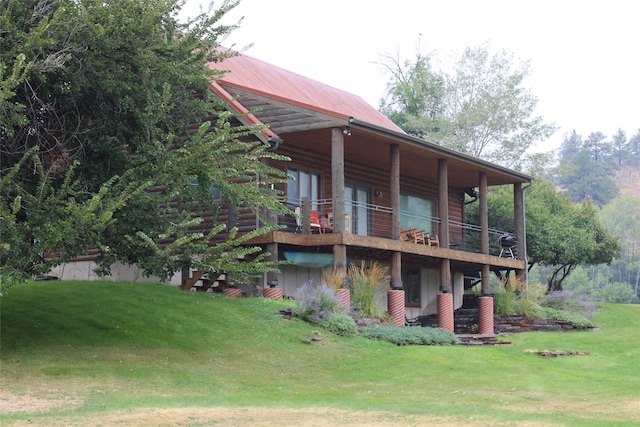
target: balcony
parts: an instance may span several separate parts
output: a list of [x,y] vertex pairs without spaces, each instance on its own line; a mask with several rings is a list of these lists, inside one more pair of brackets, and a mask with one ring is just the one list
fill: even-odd
[[[343,243],[375,247],[386,246],[381,242],[375,243],[379,238],[387,241],[392,240],[392,209],[387,206],[350,202],[345,203],[345,235],[339,242],[333,234],[333,225],[336,220],[332,213],[332,201],[328,199],[308,200],[310,199],[290,201],[288,205],[292,214],[278,217],[279,224],[286,226],[286,232],[309,237],[314,245],[333,244]],[[480,242],[481,227],[477,225],[448,220],[449,230],[449,248],[439,248],[444,251],[459,251],[481,255]],[[401,223],[408,225],[404,228],[413,228],[440,235],[441,219],[436,217],[400,211]],[[500,242],[500,237],[506,234],[513,236],[512,233],[489,228],[490,256],[517,259],[517,254],[514,247],[505,248]],[[320,224],[313,224],[310,217],[317,217],[313,212],[317,213]],[[398,243],[409,244],[418,247],[423,245],[398,241]],[[310,212],[307,218],[303,212]],[[418,248],[414,248],[419,253],[423,253]],[[294,245],[296,240],[289,240]],[[407,250],[405,245],[403,252]]]

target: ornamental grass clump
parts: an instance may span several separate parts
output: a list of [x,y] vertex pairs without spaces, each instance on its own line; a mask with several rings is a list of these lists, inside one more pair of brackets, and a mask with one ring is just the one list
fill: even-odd
[[338,269],[334,267],[332,268],[323,270],[321,281],[321,283],[329,286],[336,290],[341,288],[345,285],[346,279],[346,275],[343,269]]
[[385,268],[374,262],[368,265],[364,261],[359,265],[353,264],[349,266],[347,274],[348,284],[351,294],[352,306],[358,308],[358,316],[362,318],[370,318],[382,316],[383,312],[378,306],[376,302],[376,295],[378,291],[388,286],[389,277]]
[[295,315],[305,320],[320,324],[332,314],[337,311],[337,297],[334,289],[326,284],[317,284],[312,280],[303,284],[297,291],[295,297],[296,302]]

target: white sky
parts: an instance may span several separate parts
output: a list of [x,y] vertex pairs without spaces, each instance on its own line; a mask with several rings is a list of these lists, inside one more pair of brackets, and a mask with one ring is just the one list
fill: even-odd
[[[591,132],[600,131],[609,137],[621,127],[630,138],[640,127],[640,38],[639,31],[640,3],[632,0],[394,0],[326,0],[322,1],[288,0],[242,0],[239,6],[224,19],[223,23],[232,23],[244,15],[241,25],[223,44],[238,49],[253,43],[245,54],[358,95],[377,109],[388,79],[378,66],[382,55],[400,53],[402,58],[413,58],[419,37],[425,53],[436,50],[441,58],[489,39],[493,51],[501,49],[531,63],[531,76],[524,82],[539,100],[537,113],[560,128],[549,140],[537,147],[536,152],[558,148],[564,134],[574,129],[585,138]],[[207,0],[187,0],[183,11],[195,16],[200,4],[207,6]]]

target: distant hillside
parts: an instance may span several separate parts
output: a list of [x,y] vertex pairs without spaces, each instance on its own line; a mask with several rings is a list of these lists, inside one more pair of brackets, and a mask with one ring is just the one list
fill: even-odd
[[640,161],[637,160],[632,162],[628,162],[620,168],[614,177],[614,180],[619,189],[621,194],[628,194],[636,197],[640,197]]

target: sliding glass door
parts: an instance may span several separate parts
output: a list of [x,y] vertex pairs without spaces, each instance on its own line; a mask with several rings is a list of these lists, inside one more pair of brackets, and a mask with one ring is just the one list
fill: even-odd
[[345,211],[347,223],[345,232],[366,236],[369,234],[370,226],[371,226],[368,211],[368,207],[370,203],[370,195],[371,191],[369,188],[352,185],[347,185],[345,188]]

